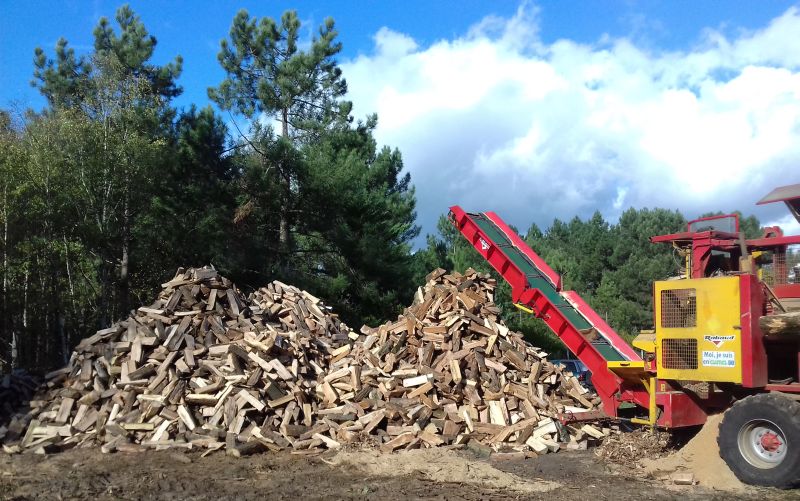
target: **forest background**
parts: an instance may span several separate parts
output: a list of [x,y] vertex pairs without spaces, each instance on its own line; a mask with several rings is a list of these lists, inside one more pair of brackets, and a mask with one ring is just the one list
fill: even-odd
[[[311,41],[301,40],[301,24],[296,13],[288,10],[280,19],[256,18],[243,11],[236,15],[217,57],[227,77],[207,93],[214,106],[175,108],[183,61],[179,54],[165,66],[151,63],[157,41],[129,6],[122,6],[113,20],[101,19],[94,30],[94,50],[79,56],[63,38],[51,49],[34,48],[31,81],[48,101],[43,111],[0,109],[0,373],[10,368],[45,370],[65,364],[75,342],[148,303],[178,267],[211,264],[246,292],[276,279],[297,285],[324,299],[350,326],[374,325],[396,317],[432,268],[491,270],[442,215],[437,230],[419,245],[414,186],[398,150],[375,142],[376,116],[354,117],[345,79],[336,59],[342,48],[332,18],[324,21]],[[598,212],[588,219],[555,220],[545,229],[533,224],[521,235],[564,279],[565,288],[577,290],[611,325],[628,337],[652,326],[651,282],[677,274],[680,264],[669,246],[650,244],[648,237],[685,229],[686,217],[676,210],[628,209],[612,224]],[[501,282],[497,299],[511,327],[523,331],[531,342],[556,353],[563,349],[541,322],[512,308],[508,286]],[[760,221],[751,216],[742,218],[743,229],[749,238],[760,234]]]

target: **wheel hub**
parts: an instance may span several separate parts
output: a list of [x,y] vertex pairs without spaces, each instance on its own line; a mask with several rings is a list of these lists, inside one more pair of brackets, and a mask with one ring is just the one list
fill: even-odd
[[785,459],[787,451],[786,438],[782,430],[773,422],[766,420],[754,420],[749,422],[740,429],[738,440],[739,448],[742,455],[751,465],[761,469],[768,469],[776,467]]
[[765,451],[770,452],[774,452],[778,451],[780,447],[783,443],[780,439],[776,434],[769,432],[765,432],[761,437],[761,446]]

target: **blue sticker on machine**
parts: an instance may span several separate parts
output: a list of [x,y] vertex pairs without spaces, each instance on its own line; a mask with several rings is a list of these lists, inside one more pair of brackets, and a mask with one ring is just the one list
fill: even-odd
[[702,365],[708,367],[721,367],[726,368],[735,367],[736,364],[735,359],[735,352],[729,351],[702,351]]

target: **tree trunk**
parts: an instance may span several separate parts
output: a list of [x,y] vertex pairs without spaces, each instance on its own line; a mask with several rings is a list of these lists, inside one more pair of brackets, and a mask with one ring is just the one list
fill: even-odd
[[289,241],[290,237],[289,230],[290,230],[289,226],[287,205],[288,197],[284,196],[284,200],[281,206],[279,218],[279,238],[280,252],[286,257],[289,253]]
[[792,311],[790,312],[765,316],[759,318],[759,326],[763,334],[768,336],[773,335],[785,336],[790,335],[800,336],[800,311]]
[[[78,309],[76,305],[74,285],[70,265],[69,246],[65,235],[63,235],[65,252],[65,262],[70,294],[71,316],[72,322],[76,322],[78,317]],[[61,320],[62,340],[62,361],[64,365],[69,361],[68,340],[68,334],[65,328],[66,316],[62,314]]]
[[[280,159],[278,169],[279,183],[281,184],[282,192],[282,197],[279,214],[279,268],[283,280],[288,279],[289,259],[292,251],[290,219],[291,197],[291,177],[288,171],[288,166]],[[282,136],[285,140],[289,140],[288,115],[288,109],[283,109],[281,113],[282,129]]]
[[77,313],[77,309],[75,299],[74,283],[73,282],[70,264],[69,251],[68,243],[65,235],[63,235],[64,244],[65,252],[65,262],[67,275],[70,294],[70,301],[72,312],[73,317],[75,317]]
[[111,289],[111,279],[110,266],[103,255],[100,265],[100,269],[99,271],[101,286],[99,301],[98,329],[104,328],[109,325],[110,312],[109,309]]
[[[26,270],[24,275],[23,296],[22,327],[22,334],[27,333],[27,318],[28,296],[29,270]],[[20,365],[20,340],[18,334],[15,329],[12,344],[12,368],[18,368]]]
[[69,359],[68,343],[67,339],[66,324],[66,319],[63,311],[59,310],[57,314],[57,324],[58,328],[60,345],[61,357],[60,361],[62,365],[66,365]]
[[123,215],[123,229],[122,252],[120,263],[120,310],[122,316],[128,312],[130,291],[129,274],[131,235],[130,194],[126,194]]
[[[2,335],[0,339],[5,340],[11,329],[10,315],[8,309],[8,233],[9,229],[8,216],[8,183],[6,182],[3,187],[3,219],[4,223],[3,238],[3,256],[2,303]],[[11,345],[13,351],[14,341],[14,337],[12,332],[11,337]],[[14,358],[12,353],[11,357],[12,367]]]
[[52,355],[50,348],[50,343],[51,339],[56,333],[51,330],[51,308],[54,296],[49,296],[49,300],[44,298],[48,290],[45,274],[52,275],[52,271],[43,273],[45,266],[37,260],[38,280],[38,292],[35,296],[36,305],[34,310],[38,313],[33,318],[33,329],[35,333],[34,368],[40,368],[44,365],[49,365]]

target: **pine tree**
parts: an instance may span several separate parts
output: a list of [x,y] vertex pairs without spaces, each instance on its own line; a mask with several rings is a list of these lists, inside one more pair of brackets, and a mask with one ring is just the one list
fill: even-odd
[[[223,108],[250,120],[249,134],[241,136],[239,152],[244,174],[244,193],[236,217],[236,224],[263,235],[265,242],[251,242],[255,254],[263,260],[261,268],[267,271],[277,254],[276,270],[282,278],[311,288],[328,298],[351,320],[370,318],[377,320],[383,313],[392,313],[412,295],[410,243],[418,232],[415,222],[415,198],[409,175],[404,173],[400,151],[377,147],[373,134],[378,119],[372,115],[363,122],[352,124],[351,103],[343,99],[348,88],[335,59],[341,48],[332,19],[326,19],[306,50],[301,49],[300,23],[294,10],[285,12],[280,20],[250,18],[246,11],[240,11],[233,20],[229,40],[222,40],[219,60],[228,77],[217,87],[209,89],[209,96]],[[278,124],[278,133],[263,124],[270,119]],[[276,235],[277,246],[268,241]]]
[[114,30],[107,18],[102,17],[94,30],[94,51],[88,56],[76,56],[74,49],[70,48],[66,39],[60,37],[55,48],[55,59],[49,59],[42,48],[36,47],[34,57],[34,79],[31,83],[46,97],[51,108],[72,107],[96,104],[96,95],[108,90],[109,77],[113,76],[116,81],[135,80],[140,89],[139,97],[158,98],[164,103],[181,94],[182,90],[176,83],[182,71],[182,58],[178,54],[173,62],[160,66],[149,63],[157,44],[156,38],[149,34],[141,20],[128,5],[124,5],[116,11],[116,20],[119,26],[119,36]]
[[[334,59],[341,49],[341,44],[335,41],[337,35],[332,18],[326,19],[308,50],[301,50],[299,44],[300,22],[295,11],[285,11],[279,23],[268,17],[252,19],[244,9],[235,15],[230,32],[230,41],[222,40],[218,60],[228,76],[218,87],[209,89],[209,97],[223,109],[237,112],[253,122],[262,119],[262,114],[280,123],[280,141],[271,141],[271,131],[256,131],[264,134],[253,134],[254,139],[261,136],[261,145],[272,143],[285,154],[270,154],[257,146],[258,140],[245,139],[254,150],[263,156],[264,169],[273,169],[280,190],[279,217],[279,249],[283,272],[287,272],[287,263],[295,249],[291,229],[298,208],[296,202],[298,178],[302,175],[302,165],[292,161],[285,150],[316,140],[324,131],[348,123],[351,104],[342,99],[348,88]],[[272,157],[277,162],[269,164],[267,157]]]
[[420,232],[415,223],[415,196],[409,173],[402,174],[403,166],[400,152],[386,147],[379,150],[373,136],[376,119],[372,118],[354,128],[338,130],[327,134],[318,142],[304,148],[307,170],[300,194],[306,217],[298,227],[299,241],[304,270],[317,290],[323,291],[325,297],[339,298],[339,303],[350,317],[379,322],[397,312],[397,306],[408,302],[413,293],[411,242]]

